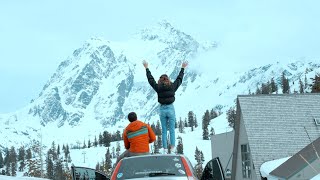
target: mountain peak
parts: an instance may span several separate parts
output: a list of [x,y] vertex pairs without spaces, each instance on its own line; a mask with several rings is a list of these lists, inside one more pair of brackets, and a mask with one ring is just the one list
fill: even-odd
[[87,47],[91,46],[96,47],[104,45],[107,45],[111,42],[104,39],[105,38],[99,37],[94,36],[85,41],[84,46],[82,47]]
[[158,39],[159,41],[166,42],[172,42],[172,40],[174,40],[178,38],[187,38],[191,40],[192,39],[193,40],[191,36],[184,33],[175,28],[166,20],[160,20],[156,25],[150,26],[152,27],[142,29],[140,35],[141,33],[141,38],[145,40],[153,40]]
[[175,28],[166,20],[162,20],[157,23],[158,28],[166,29],[170,29],[171,30]]
[[138,34],[138,38],[139,38],[145,41],[157,41],[168,45],[170,49],[173,49],[181,51],[192,52],[197,52],[200,45],[199,42],[198,42],[189,35],[179,30],[174,27],[166,20],[160,20],[156,25],[149,27],[151,28],[146,28],[142,29],[140,33]]

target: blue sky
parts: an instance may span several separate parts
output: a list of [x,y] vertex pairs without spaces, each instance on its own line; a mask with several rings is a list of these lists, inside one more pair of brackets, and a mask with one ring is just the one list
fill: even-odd
[[142,28],[152,25],[156,22],[165,19],[177,28],[200,40],[218,41],[221,45],[217,58],[221,56],[227,56],[233,63],[235,67],[254,64],[258,65],[276,61],[306,57],[319,58],[320,25],[317,21],[320,17],[320,13],[317,8],[320,4],[318,1],[311,1],[285,0],[280,2],[276,0],[261,1],[251,0],[243,1],[229,0],[223,1],[213,0],[189,1],[177,0],[173,2],[169,0],[155,1],[146,0],[122,1],[93,0],[89,1],[61,0],[50,1],[32,0],[24,1],[20,0],[0,1],[0,79],[1,83],[0,94],[0,113],[4,113],[14,111],[28,104],[30,100],[37,97],[45,83],[55,71],[60,62],[92,36],[98,36],[111,41],[125,41]]

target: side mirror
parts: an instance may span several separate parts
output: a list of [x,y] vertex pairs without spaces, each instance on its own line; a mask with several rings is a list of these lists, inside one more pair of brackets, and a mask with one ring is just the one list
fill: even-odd
[[201,177],[201,180],[225,180],[224,172],[223,171],[220,161],[218,157],[216,157],[208,162],[205,167]]
[[80,167],[72,166],[71,168],[72,180],[85,180],[89,179],[100,180],[111,180],[104,173],[96,171],[95,169],[88,168],[84,167]]

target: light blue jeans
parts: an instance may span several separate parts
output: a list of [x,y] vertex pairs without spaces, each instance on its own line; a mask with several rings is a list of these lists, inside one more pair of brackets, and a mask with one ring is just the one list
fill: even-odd
[[172,104],[166,105],[160,105],[160,118],[162,130],[162,140],[163,148],[165,149],[169,148],[167,146],[167,128],[169,125],[170,143],[168,143],[172,146],[175,146],[175,122],[176,118],[175,113],[175,109],[172,102]]

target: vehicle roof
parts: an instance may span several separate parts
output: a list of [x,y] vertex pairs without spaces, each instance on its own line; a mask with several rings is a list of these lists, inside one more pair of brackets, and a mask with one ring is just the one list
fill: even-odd
[[176,156],[187,158],[185,155],[181,154],[152,154],[148,155],[145,155],[133,156],[122,158],[125,159],[132,159],[136,158],[149,157],[154,157],[156,156],[161,157],[165,157],[169,156],[178,157]]

